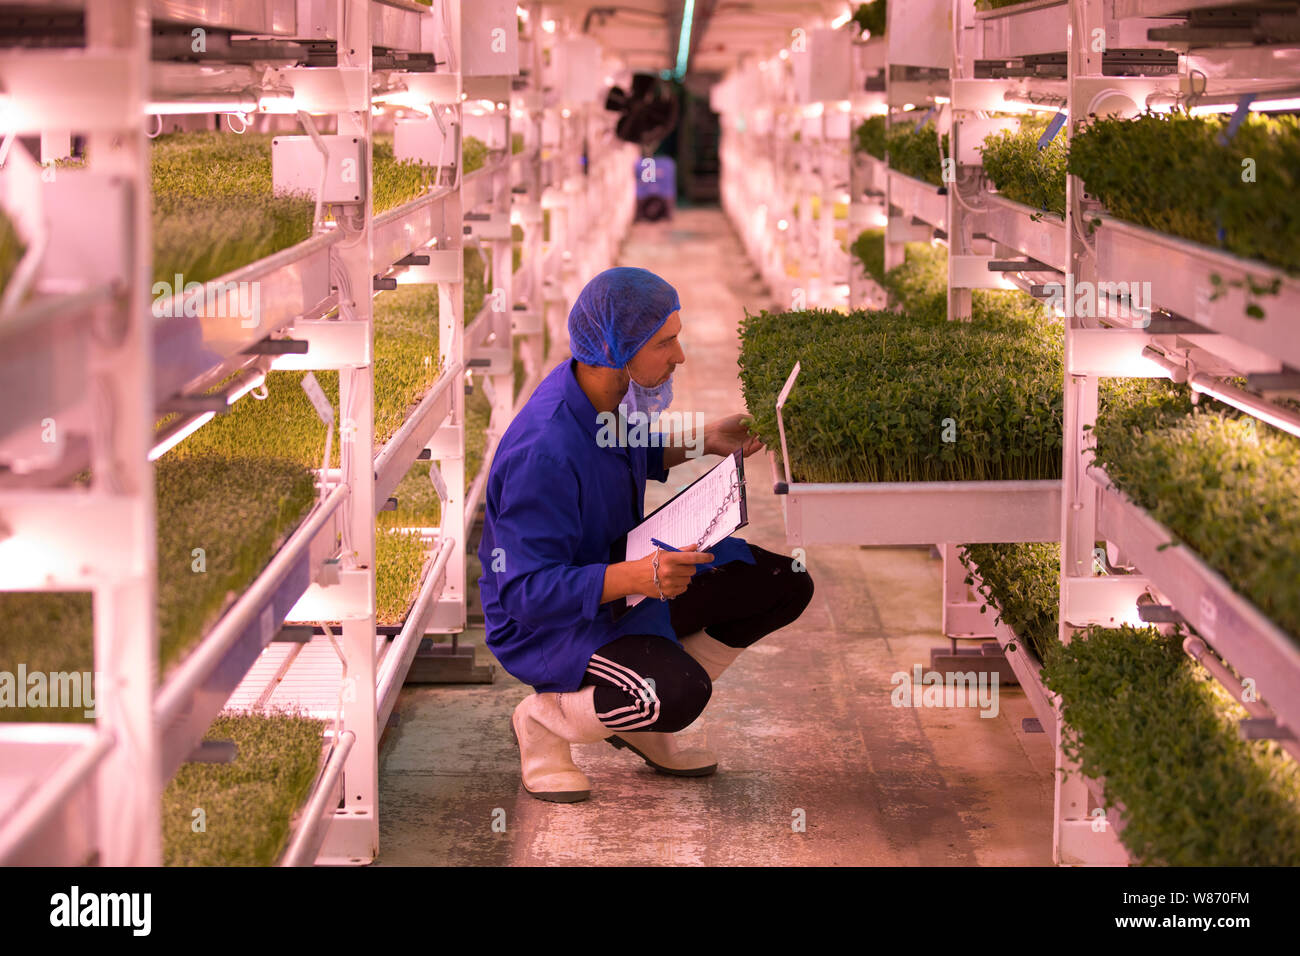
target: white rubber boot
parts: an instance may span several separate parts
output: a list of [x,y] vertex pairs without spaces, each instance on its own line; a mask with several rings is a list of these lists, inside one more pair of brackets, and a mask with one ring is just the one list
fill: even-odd
[[575,692],[534,694],[524,699],[516,708],[512,716],[512,730],[520,750],[522,779],[526,790],[534,797],[551,802],[577,802],[589,798],[591,788],[589,780],[572,762],[570,743],[594,742],[608,738],[612,732],[598,720],[594,707],[594,685]]
[[[617,733],[609,739],[616,748],[632,750],[658,772],[678,776],[703,776],[713,774],[717,768],[717,757],[707,748],[678,748],[673,734],[653,732],[636,732],[632,733]],[[705,670],[714,682],[739,655],[743,649],[731,648],[701,632],[681,640],[682,646]]]
[[718,641],[701,631],[681,639],[681,646],[705,669],[711,681],[716,682],[722,674],[742,652],[745,648],[733,648]]
[[712,752],[704,748],[678,749],[674,734],[655,732],[617,733],[609,738],[611,744],[617,748],[631,750],[658,772],[670,775],[691,777],[710,775],[717,770],[717,759]]

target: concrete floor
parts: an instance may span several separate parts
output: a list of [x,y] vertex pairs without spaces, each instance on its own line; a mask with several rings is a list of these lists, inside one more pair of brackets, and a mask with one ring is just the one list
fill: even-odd
[[[1018,688],[1001,688],[998,716],[984,719],[977,708],[897,708],[891,705],[892,674],[928,664],[930,648],[943,643],[940,632],[941,564],[926,549],[810,548],[806,562],[817,586],[814,601],[799,620],[747,650],[716,685],[709,708],[681,737],[713,748],[721,761],[717,775],[692,780],[657,775],[638,758],[604,743],[574,746],[575,760],[594,783],[591,800],[559,806],[534,800],[522,788],[508,716],[529,690],[499,668],[493,685],[406,688],[398,704],[401,723],[387,734],[380,765],[380,858],[384,865],[783,865],[1051,865],[1052,752],[1047,734],[1023,735],[1020,720],[1033,714]],[[738,319],[771,305],[725,216],[715,209],[681,210],[671,224],[637,224],[624,244],[619,264],[648,267],[674,284],[681,296],[685,363],[675,374],[675,410],[702,410],[709,419],[743,409],[736,369]],[[767,461],[759,454],[747,459],[750,525],[740,535],[771,550],[789,552]],[[679,465],[666,486],[650,483],[645,509],[653,508],[716,459]]]

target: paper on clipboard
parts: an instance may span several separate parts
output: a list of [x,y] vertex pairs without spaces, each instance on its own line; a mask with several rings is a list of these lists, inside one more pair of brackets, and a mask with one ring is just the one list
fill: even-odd
[[[743,460],[740,450],[725,458],[699,479],[647,518],[627,535],[625,559],[629,561],[639,560],[655,551],[652,537],[680,549],[699,543],[700,550],[707,550],[747,524],[747,510],[744,491]],[[628,595],[627,604],[631,607],[643,600],[644,596]]]

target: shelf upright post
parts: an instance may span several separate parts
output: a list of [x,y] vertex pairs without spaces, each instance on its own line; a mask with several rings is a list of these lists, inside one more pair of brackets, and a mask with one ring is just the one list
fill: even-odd
[[838,102],[825,102],[820,122],[821,137],[819,146],[820,158],[821,190],[822,194],[818,238],[821,305],[829,308],[836,304],[834,278],[838,271],[834,251],[835,211],[838,201],[837,183],[839,170],[837,142],[832,136],[831,111],[838,111]]
[[[1093,552],[1097,537],[1097,488],[1084,472],[1091,457],[1091,429],[1097,420],[1098,378],[1091,374],[1075,374],[1072,365],[1076,333],[1084,324],[1067,302],[1065,325],[1065,365],[1063,434],[1063,464],[1059,636],[1063,645],[1073,640],[1079,619],[1071,612],[1073,582],[1093,577]],[[1063,751],[1063,723],[1058,707],[1054,739],[1056,748],[1053,847],[1053,860],[1059,864],[1113,864],[1126,862],[1125,852],[1101,812],[1089,810],[1089,790],[1077,765]],[[1071,138],[1088,103],[1080,80],[1102,74],[1102,55],[1088,40],[1094,27],[1104,26],[1103,5],[1087,0],[1070,0],[1070,18],[1067,30],[1068,134]],[[1067,178],[1065,229],[1067,240],[1067,272],[1077,276],[1094,272],[1092,251],[1081,237],[1087,225],[1076,216],[1084,184],[1073,174]]]
[[[856,150],[855,129],[863,117],[859,108],[866,79],[864,66],[866,61],[862,49],[864,42],[860,37],[853,40],[850,57],[850,104],[848,138],[848,189],[850,198],[846,223],[846,247],[850,250],[865,225],[866,204],[864,200],[865,187],[862,162]],[[866,307],[867,289],[867,277],[862,266],[849,251],[848,256],[849,311]]]
[[[343,806],[336,810],[320,853],[319,862],[365,864],[378,854],[378,730],[376,725],[374,468],[373,463],[374,416],[373,359],[356,355],[354,364],[340,369],[340,436],[343,477],[349,488],[344,517],[346,532],[342,576],[346,589],[341,620],[344,663],[342,682],[343,729],[356,736],[343,771]],[[360,137],[364,145],[366,186],[363,203],[338,206],[338,217],[355,235],[331,247],[331,270],[339,287],[340,320],[364,324],[373,354],[373,227],[372,124],[369,98],[372,64],[370,0],[338,0],[337,58],[339,73],[361,71],[362,79],[357,88],[365,91],[366,101],[336,114],[338,134]]]
[[[566,213],[564,187],[568,177],[565,126],[560,106],[546,104],[542,74],[538,72],[539,82],[538,97],[539,103],[540,149],[548,155],[549,181],[542,181],[540,196],[544,228],[547,234],[543,290],[546,323],[550,330],[553,348],[566,349],[568,344],[567,321],[569,306],[576,294],[568,274],[569,270],[564,258],[567,247]],[[547,51],[555,57],[553,34],[537,33],[537,62],[541,62]]]
[[[436,240],[436,248],[453,254],[461,277],[459,282],[438,281],[438,341],[442,369],[465,368],[465,285],[463,267],[465,244],[464,174],[465,68],[466,55],[462,38],[464,7],[460,0],[447,0],[450,17],[450,35],[446,41],[454,57],[455,88],[459,91],[456,105],[435,104],[434,108],[444,110],[444,122],[455,128],[456,189],[443,200],[444,231]],[[455,538],[446,567],[446,582],[427,631],[433,633],[461,633],[466,627],[467,560],[465,538],[466,519],[465,432],[465,388],[453,387],[451,421],[440,430],[430,469],[436,468],[447,493],[441,504],[441,535]]]
[[[528,314],[541,317],[542,323],[547,323],[545,275],[543,267],[543,225],[541,199],[544,187],[543,170],[544,133],[541,78],[543,68],[538,11],[534,5],[527,26],[532,38],[528,48],[532,61],[527,65],[528,79],[521,98],[529,134],[526,138],[528,161],[524,164],[525,172],[524,181],[526,202],[522,225],[524,230],[521,268],[527,277],[524,284],[528,291]],[[526,336],[522,350],[526,356],[531,352],[541,368],[549,358],[545,353],[543,334]]]
[[[884,247],[884,268],[886,272],[902,264],[905,259],[905,241],[895,237],[908,226],[908,221],[903,219],[901,211],[894,204],[894,193],[893,178],[886,170],[885,177],[885,191],[884,206],[886,218],[886,233]],[[891,74],[894,68],[892,63],[886,63],[886,138],[893,125],[894,120],[893,83]]]
[[[492,208],[493,216],[505,218],[506,238],[489,241],[493,287],[491,291],[491,308],[504,314],[499,317],[503,339],[510,344],[510,357],[514,354],[513,348],[515,336],[513,328],[514,305],[513,242],[510,214],[512,194],[511,128],[508,105],[504,115],[505,139],[507,146],[507,160],[503,169],[494,176]],[[494,399],[491,419],[503,429],[513,407],[513,364],[509,360],[494,380]],[[525,368],[531,372],[535,358],[530,355],[524,357]]]
[[[493,125],[500,123],[506,146],[506,163],[492,176],[491,213],[494,220],[504,220],[506,233],[504,237],[486,239],[493,286],[488,292],[489,307],[493,313],[491,327],[496,331],[497,341],[506,343],[506,361],[490,373],[493,386],[493,404],[491,419],[503,431],[513,408],[514,296],[511,217],[513,161],[509,102],[505,108],[491,113]],[[531,375],[536,360],[531,354],[524,357],[525,367]],[[511,78],[506,75],[503,80],[508,90]]]
[[[152,280],[152,238],[148,142],[140,119],[126,129],[90,131],[86,153],[97,172],[115,174],[130,184],[130,233],[110,238],[130,246],[125,256],[130,282],[99,318],[102,329],[116,328],[109,341],[93,335],[89,368],[112,422],[105,441],[94,441],[92,454],[93,494],[111,509],[126,508],[131,514],[131,535],[118,558],[123,572],[110,580],[96,579],[93,601],[96,710],[101,731],[113,734],[116,745],[99,765],[96,784],[99,863],[110,866],[162,864],[160,734],[152,713],[158,666],[156,607],[156,527],[153,470],[149,460],[153,419],[153,346],[149,291]],[[149,4],[142,1],[86,0],[87,53],[112,53],[126,61],[125,116],[142,118],[148,93],[150,53]]]
[[[949,151],[941,166],[941,180],[946,188],[946,221],[948,237],[948,276],[947,313],[950,320],[970,321],[972,314],[972,289],[956,284],[958,257],[973,254],[966,237],[974,230],[979,218],[966,210],[958,198],[957,161],[960,126],[959,112],[956,108],[955,86],[958,79],[964,78],[965,64],[973,63],[974,56],[962,56],[961,46],[968,33],[972,35],[977,31],[965,29],[965,24],[974,14],[973,0],[952,0],[953,58],[949,66],[948,110],[949,126]],[[943,131],[941,113],[935,120],[937,135],[941,137]]]

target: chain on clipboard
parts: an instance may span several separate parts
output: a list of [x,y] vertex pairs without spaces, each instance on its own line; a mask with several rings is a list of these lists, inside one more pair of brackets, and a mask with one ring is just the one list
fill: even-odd
[[696,547],[702,549],[705,542],[716,528],[717,524],[729,509],[730,505],[736,501],[743,481],[738,475],[733,477],[731,485],[721,505],[696,543]]

